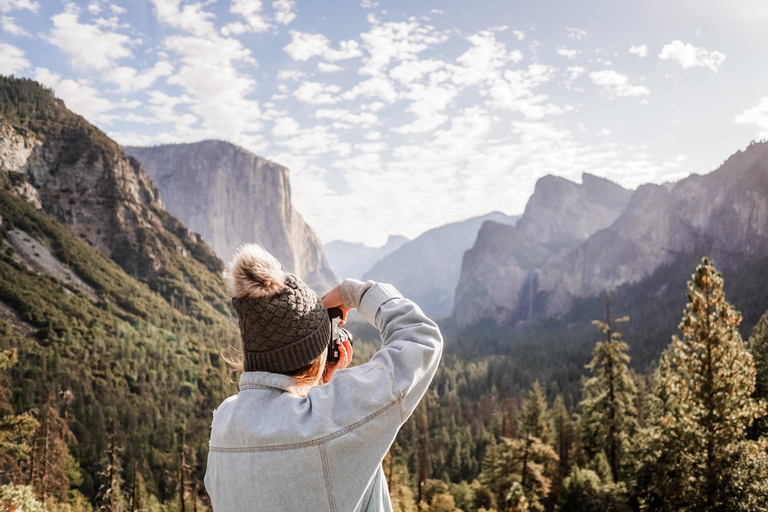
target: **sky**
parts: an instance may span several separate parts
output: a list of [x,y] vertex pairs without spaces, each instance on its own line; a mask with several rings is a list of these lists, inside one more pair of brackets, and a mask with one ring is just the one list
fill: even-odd
[[217,139],[229,141],[290,169],[293,205],[325,243],[338,239],[379,247],[393,233],[413,238],[429,229],[493,211],[521,214],[538,178],[551,173],[579,183],[584,172],[604,177],[630,188],[710,172],[735,152],[768,135],[768,3],[763,0],[531,1],[467,0],[273,0],[0,0],[0,74],[30,77],[48,86],[73,109],[122,145],[149,145]]

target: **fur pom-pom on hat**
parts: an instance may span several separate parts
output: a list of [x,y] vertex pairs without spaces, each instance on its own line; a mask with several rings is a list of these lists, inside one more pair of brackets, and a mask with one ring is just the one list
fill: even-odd
[[286,274],[282,269],[279,261],[264,249],[256,244],[246,244],[240,247],[229,264],[227,275],[231,297],[243,298],[248,297],[255,298],[276,294],[285,286]]

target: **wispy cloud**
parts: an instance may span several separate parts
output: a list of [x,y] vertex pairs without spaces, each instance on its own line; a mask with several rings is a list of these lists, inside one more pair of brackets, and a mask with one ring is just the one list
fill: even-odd
[[709,51],[705,48],[701,47],[696,47],[691,44],[683,42],[679,40],[676,40],[664,46],[659,56],[660,60],[672,60],[677,62],[685,69],[693,67],[705,67],[717,73],[720,65],[726,60],[726,55],[718,51]]
[[610,97],[622,97],[645,96],[649,95],[650,91],[647,87],[643,86],[632,85],[628,77],[613,70],[602,70],[604,71],[591,72],[589,75],[590,79],[597,85]]

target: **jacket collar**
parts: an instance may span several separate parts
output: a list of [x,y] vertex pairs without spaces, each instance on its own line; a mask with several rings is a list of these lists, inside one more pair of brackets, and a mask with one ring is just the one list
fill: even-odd
[[291,377],[286,375],[275,373],[260,371],[242,372],[239,381],[239,390],[272,388],[284,391],[288,391],[291,386],[295,385],[295,380]]

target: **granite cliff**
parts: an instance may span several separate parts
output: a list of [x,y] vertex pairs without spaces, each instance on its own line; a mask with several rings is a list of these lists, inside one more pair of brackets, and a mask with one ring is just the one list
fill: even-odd
[[686,255],[711,256],[723,270],[768,256],[768,143],[756,143],[733,155],[717,170],[707,175],[692,175],[674,184],[641,186],[632,194],[602,180],[597,188],[592,178],[585,178],[582,188],[593,188],[589,193],[573,194],[577,185],[560,183],[555,187],[547,183],[557,179],[546,177],[539,182],[523,217],[514,228],[485,223],[475,245],[465,256],[454,311],[458,323],[465,326],[488,318],[500,325],[509,325],[539,315],[559,315],[569,310],[575,298],[594,296],[626,284],[638,282],[660,267]]
[[286,269],[297,274],[318,292],[325,291],[333,285],[335,278],[326,260],[320,240],[292,206],[288,169],[251,153],[244,149],[227,142],[209,140],[190,144],[175,144],[152,147],[124,147],[125,152],[140,161],[159,189],[168,210],[192,230],[199,232],[220,258],[227,261],[240,244],[251,242],[259,243],[277,257]]
[[456,287],[460,276],[462,256],[473,244],[481,225],[488,220],[510,228],[519,217],[511,217],[499,212],[494,212],[486,215],[442,226],[428,231],[384,257],[363,275],[363,280],[370,279],[394,284],[405,296],[413,300],[431,317],[445,317],[450,314]]
[[559,177],[545,176],[539,180],[522,216],[514,226],[498,224],[492,221],[485,222],[480,229],[474,246],[464,254],[461,270],[453,305],[453,316],[459,325],[469,325],[485,319],[491,319],[500,325],[529,317],[536,305],[531,299],[537,290],[535,270],[544,266],[547,262],[587,239],[595,232],[612,224],[620,214],[630,199],[631,192],[605,179],[584,173],[581,185]]

